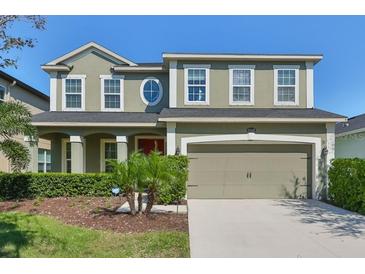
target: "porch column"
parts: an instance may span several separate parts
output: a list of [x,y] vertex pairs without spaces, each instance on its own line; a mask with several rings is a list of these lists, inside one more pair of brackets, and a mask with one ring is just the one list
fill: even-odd
[[38,172],[38,143],[34,143],[30,136],[24,136],[25,146],[28,148],[30,157],[30,161],[26,169],[26,171],[31,172]]
[[116,136],[117,148],[117,158],[118,162],[122,162],[127,160],[128,156],[128,147],[127,136]]
[[176,123],[172,122],[167,122],[167,155],[175,155],[176,151]]
[[81,136],[70,136],[71,148],[71,173],[84,173],[85,171],[85,141],[83,137]]

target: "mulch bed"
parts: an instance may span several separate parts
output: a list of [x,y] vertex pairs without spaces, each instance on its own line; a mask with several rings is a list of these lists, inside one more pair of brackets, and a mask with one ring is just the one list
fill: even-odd
[[179,231],[188,232],[188,220],[186,214],[164,213],[157,213],[148,215],[140,214],[136,216],[132,216],[128,214],[116,213],[115,210],[124,202],[124,198],[114,197],[107,198],[103,197],[62,197],[60,198],[51,198],[31,200],[11,201],[0,202],[0,212],[9,211],[17,211],[35,214],[47,215],[56,218],[64,223],[74,225],[96,229],[105,230],[111,230],[115,232],[130,233],[156,231]]

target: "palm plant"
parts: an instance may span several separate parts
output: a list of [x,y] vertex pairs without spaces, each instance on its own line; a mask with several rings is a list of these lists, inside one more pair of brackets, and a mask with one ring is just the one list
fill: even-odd
[[131,164],[130,161],[119,162],[116,160],[111,160],[107,162],[109,163],[112,168],[112,175],[115,180],[117,184],[121,186],[124,193],[125,193],[128,204],[129,204],[131,216],[136,214],[135,203],[135,190],[134,169]]
[[138,193],[138,210],[137,208],[138,213],[142,213],[142,195],[147,185],[146,183],[147,177],[147,160],[144,154],[143,154],[139,152],[135,152],[130,155],[128,162],[129,160],[130,168],[132,169],[132,173],[134,177],[134,185],[135,189]]
[[157,192],[159,188],[163,182],[168,182],[171,178],[173,176],[170,171],[169,165],[166,157],[161,157],[159,152],[153,150],[148,156],[146,161],[147,189],[148,193],[147,194],[148,199],[145,211],[146,215],[150,213],[153,206],[156,198]]
[[38,136],[36,128],[31,123],[31,114],[27,108],[19,102],[12,102],[0,103],[0,149],[10,161],[13,171],[18,172],[26,168],[30,160],[29,151],[24,145],[14,140],[13,137],[20,135],[25,135],[30,137],[33,145],[37,142]]

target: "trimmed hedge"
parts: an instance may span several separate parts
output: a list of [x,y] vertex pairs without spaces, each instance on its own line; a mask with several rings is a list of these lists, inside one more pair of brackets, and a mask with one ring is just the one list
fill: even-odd
[[332,162],[332,166],[329,170],[329,187],[328,191],[330,201],[335,205],[343,208],[363,214],[365,214],[365,160],[356,158],[352,159],[336,159]]
[[163,183],[160,187],[158,191],[158,199],[160,203],[165,204],[171,204],[178,201],[182,200],[185,196],[186,192],[186,184],[188,177],[188,158],[185,156],[178,156],[173,155],[169,156],[166,156],[169,163],[169,167],[171,168],[171,171],[175,178],[175,181]]
[[54,197],[81,196],[111,196],[111,188],[116,185],[115,183],[109,174],[77,174],[55,173],[0,173],[0,199],[3,200],[27,198],[47,197],[50,198]]

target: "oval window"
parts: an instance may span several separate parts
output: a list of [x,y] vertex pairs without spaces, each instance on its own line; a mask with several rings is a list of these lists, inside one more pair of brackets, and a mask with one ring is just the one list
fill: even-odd
[[147,78],[142,82],[141,89],[141,97],[144,103],[151,106],[155,105],[159,103],[162,97],[162,88],[161,84],[159,80],[155,78]]

